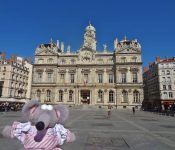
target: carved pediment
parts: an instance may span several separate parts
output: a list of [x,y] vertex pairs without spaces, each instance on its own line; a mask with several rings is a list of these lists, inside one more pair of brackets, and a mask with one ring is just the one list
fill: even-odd
[[44,70],[42,69],[36,69],[36,72],[44,72]]
[[122,72],[126,72],[128,69],[124,67],[120,67],[118,70]]
[[139,69],[135,67],[131,67],[130,70],[130,71],[134,72],[138,72],[139,70]]
[[103,73],[104,71],[104,69],[96,69],[96,72],[99,73]]
[[113,72],[113,69],[106,69],[106,72]]
[[75,73],[77,71],[74,69],[72,69],[67,72],[69,73]]
[[130,47],[127,48],[128,47],[124,48],[118,51],[118,53],[140,53],[141,51],[137,48],[138,49]]
[[65,69],[61,69],[57,72],[60,73],[66,73],[66,70]]
[[50,68],[46,68],[46,72],[53,72],[54,70]]
[[48,55],[46,56],[52,55],[56,55],[57,53],[52,50],[46,49],[40,49],[40,51],[36,51],[36,55]]
[[90,69],[82,69],[82,71],[80,72],[85,73],[90,73]]

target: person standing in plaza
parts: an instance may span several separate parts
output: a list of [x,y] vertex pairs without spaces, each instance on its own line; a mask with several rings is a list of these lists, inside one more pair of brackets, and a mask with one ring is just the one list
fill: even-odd
[[132,111],[133,111],[133,115],[135,115],[135,108],[133,106]]
[[108,112],[107,110],[108,113],[107,118],[110,118],[111,116],[111,112],[112,106],[110,105],[108,105]]

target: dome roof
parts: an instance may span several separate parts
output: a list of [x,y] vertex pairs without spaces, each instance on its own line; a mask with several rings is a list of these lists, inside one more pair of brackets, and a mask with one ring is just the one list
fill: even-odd
[[91,30],[92,31],[96,31],[96,29],[90,24],[86,27],[86,31]]

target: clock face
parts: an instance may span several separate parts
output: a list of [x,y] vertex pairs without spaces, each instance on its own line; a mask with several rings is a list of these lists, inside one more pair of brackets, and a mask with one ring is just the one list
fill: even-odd
[[85,45],[86,47],[91,48],[92,48],[92,44],[90,42],[86,42]]

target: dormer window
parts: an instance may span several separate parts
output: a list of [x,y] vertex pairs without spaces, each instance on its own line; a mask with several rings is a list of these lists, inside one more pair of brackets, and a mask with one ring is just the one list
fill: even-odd
[[126,61],[126,57],[122,57],[121,60],[122,63],[125,63]]
[[53,59],[51,58],[50,57],[47,61],[47,63],[53,63]]
[[63,58],[61,61],[62,64],[65,64],[66,62],[65,58],[64,60]]
[[73,59],[71,59],[71,64],[75,64],[75,60]]
[[38,59],[38,63],[41,64],[43,64],[44,60],[42,59]]
[[132,57],[132,62],[137,62],[137,57]]

